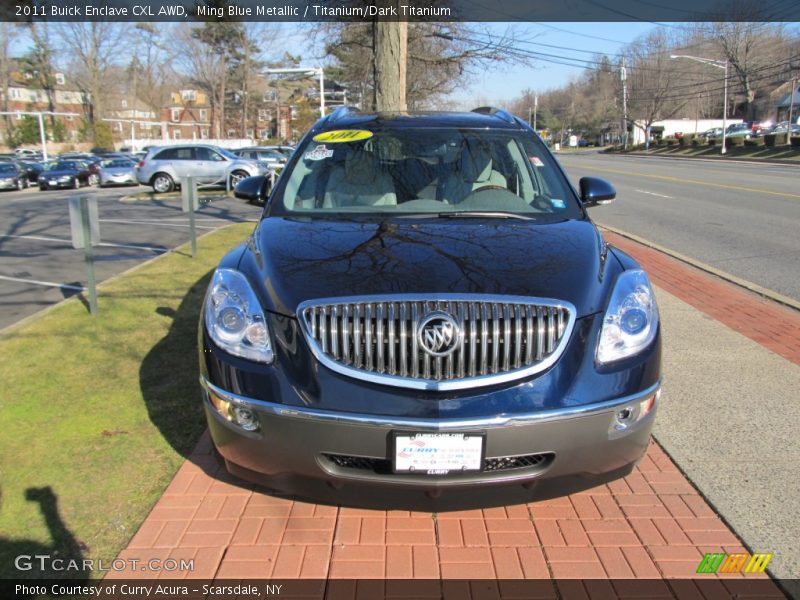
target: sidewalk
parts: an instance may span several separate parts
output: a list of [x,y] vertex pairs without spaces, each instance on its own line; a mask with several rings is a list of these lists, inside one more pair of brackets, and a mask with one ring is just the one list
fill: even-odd
[[[760,435],[768,421],[774,426],[774,416],[740,412],[754,426],[741,432],[727,422],[729,406],[753,406],[751,395],[760,382],[746,367],[751,364],[780,369],[783,377],[773,378],[775,401],[796,399],[800,378],[800,316],[715,279],[656,252],[610,234],[606,237],[641,261],[655,282],[665,330],[665,385],[655,436],[723,515],[722,519],[655,441],[630,477],[568,497],[502,508],[436,514],[353,509],[316,505],[275,496],[229,477],[211,451],[210,440],[205,436],[120,557],[139,558],[195,558],[194,578],[515,578],[646,579],[639,588],[627,587],[632,596],[671,597],[680,584],[681,597],[714,598],[731,596],[732,586],[743,584],[743,575],[699,575],[695,572],[704,553],[775,552],[770,568],[783,577],[797,576],[792,533],[798,531],[790,517],[796,506],[776,493],[753,472],[749,483],[740,470],[764,471],[748,452],[750,438]],[[718,382],[719,355],[731,355],[743,381]],[[722,475],[698,436],[720,443],[731,472]],[[784,486],[795,480],[792,454],[778,469]],[[769,515],[775,520],[765,523],[740,518],[734,507],[739,501],[745,515]],[[797,407],[791,406],[784,416],[784,427],[797,427]],[[693,332],[704,337],[702,346],[689,352],[687,339]],[[777,589],[752,592],[758,597],[783,597]],[[728,385],[733,382],[747,392],[734,399]],[[772,456],[761,447],[755,457],[768,461]],[[785,450],[767,436],[769,451]],[[690,428],[684,424],[687,408],[695,418]],[[747,549],[725,521],[742,533]],[[142,577],[142,573],[122,573],[116,577]],[[755,504],[752,493],[762,494]]]

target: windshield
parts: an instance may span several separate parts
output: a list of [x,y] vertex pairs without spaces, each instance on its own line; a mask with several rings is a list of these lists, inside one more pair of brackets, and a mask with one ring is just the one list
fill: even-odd
[[65,170],[75,170],[79,169],[79,163],[75,161],[61,161],[54,163],[50,164],[46,169],[52,171]]
[[317,135],[299,150],[300,157],[286,177],[283,195],[275,199],[277,211],[299,214],[351,213],[512,213],[558,220],[583,216],[577,201],[552,158],[542,145],[535,142],[532,133],[520,131],[401,128],[376,131],[355,130],[331,131]]
[[224,156],[229,159],[234,160],[238,160],[242,157],[240,157],[228,150],[223,148],[216,148],[217,151]]
[[132,168],[133,164],[129,161],[125,159],[114,159],[112,160],[106,160],[102,162],[102,168]]

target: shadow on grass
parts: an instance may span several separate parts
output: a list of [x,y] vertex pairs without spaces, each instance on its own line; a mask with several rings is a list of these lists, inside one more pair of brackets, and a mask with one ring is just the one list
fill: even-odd
[[[52,541],[50,545],[31,539],[11,539],[0,536],[0,579],[22,579],[34,581],[44,579],[69,579],[72,584],[89,580],[87,571],[82,570],[83,562],[83,552],[88,548],[76,538],[66,525],[61,517],[58,505],[58,497],[50,486],[38,488],[28,488],[25,493],[26,500],[38,504]],[[62,560],[54,565],[52,561],[57,559]],[[2,508],[2,496],[0,496],[0,511]]]
[[201,401],[201,391],[198,379],[197,327],[203,298],[211,276],[209,272],[193,284],[182,299],[177,309],[165,306],[157,307],[156,313],[172,321],[167,335],[152,348],[141,364],[139,378],[142,393],[150,419],[173,449],[184,457],[188,457],[200,438],[206,426]]

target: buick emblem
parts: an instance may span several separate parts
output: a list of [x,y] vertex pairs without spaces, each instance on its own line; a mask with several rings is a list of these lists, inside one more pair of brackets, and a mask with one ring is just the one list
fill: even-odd
[[425,316],[418,326],[417,333],[417,339],[423,350],[433,357],[445,357],[455,350],[459,342],[461,334],[460,328],[454,318],[447,313],[435,312]]

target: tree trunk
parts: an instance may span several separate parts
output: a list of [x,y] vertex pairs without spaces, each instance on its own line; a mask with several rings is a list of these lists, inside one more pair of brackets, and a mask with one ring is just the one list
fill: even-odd
[[407,111],[406,94],[407,27],[407,23],[393,22],[376,22],[375,27],[375,91],[374,102],[376,111]]

